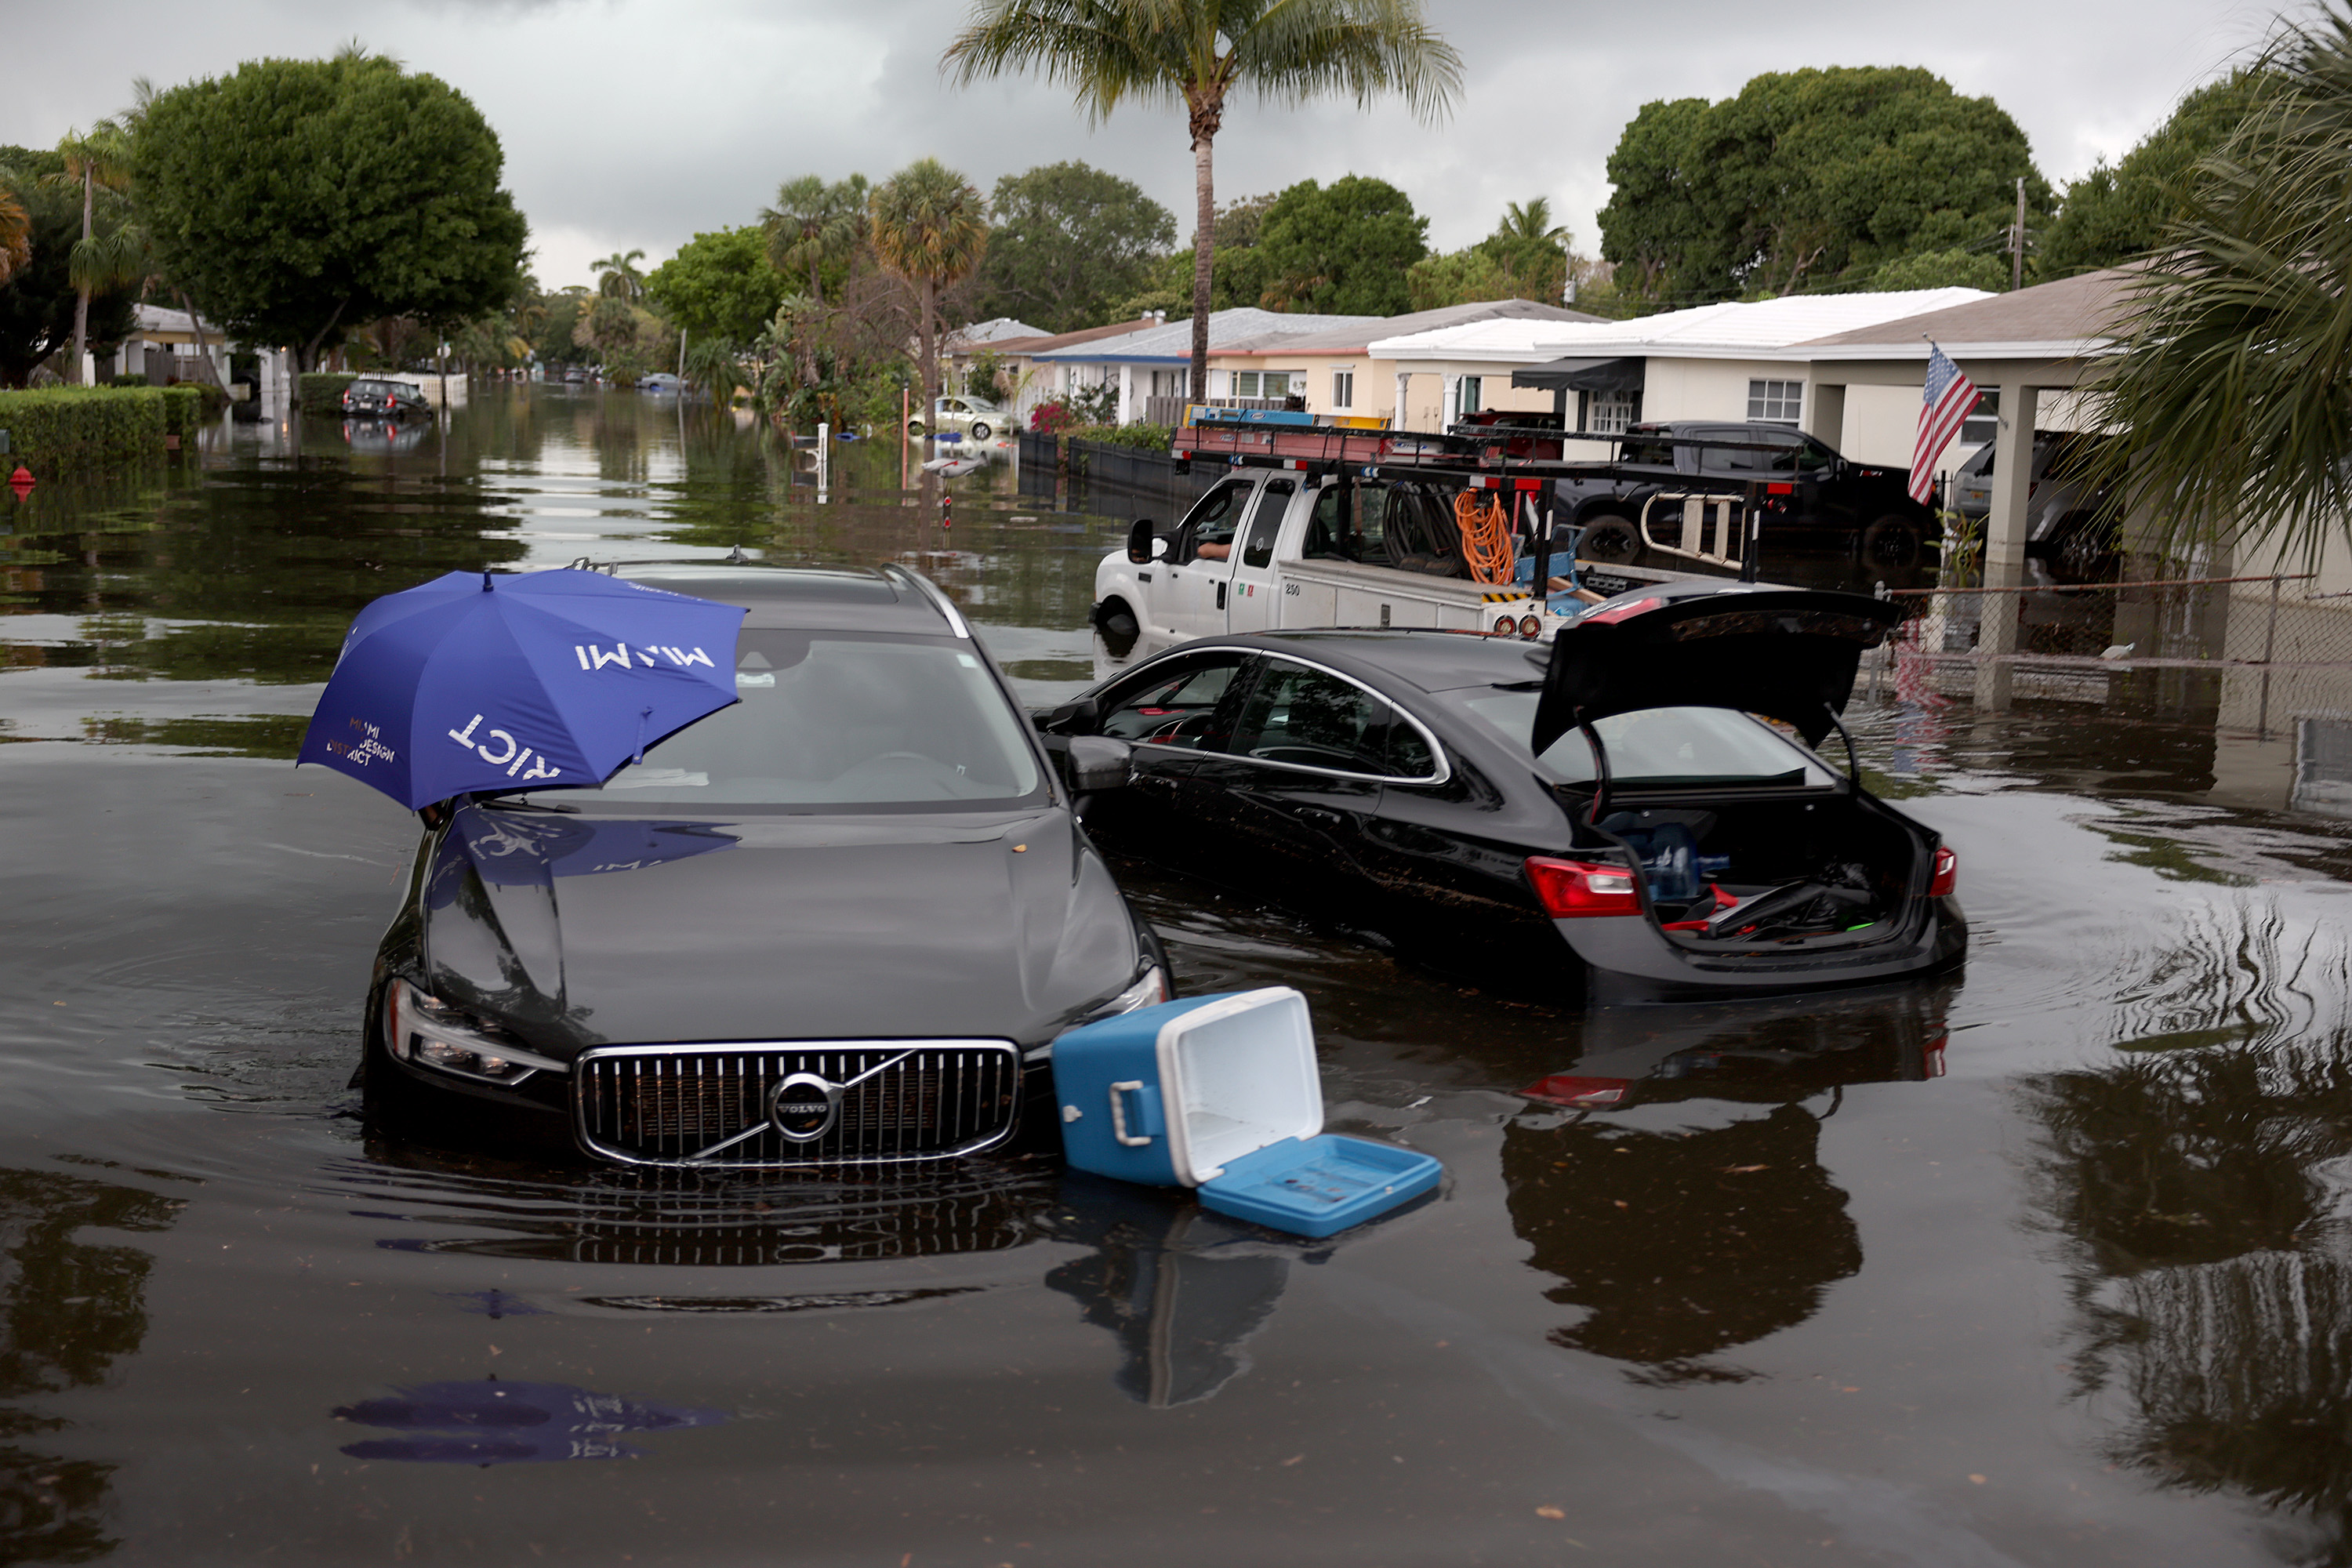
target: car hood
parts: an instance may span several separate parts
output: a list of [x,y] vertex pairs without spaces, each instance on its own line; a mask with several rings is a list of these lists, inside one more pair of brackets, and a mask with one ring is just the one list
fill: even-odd
[[1850,700],[1861,652],[1880,645],[1903,615],[1897,605],[1867,596],[1836,592],[1726,587],[1710,583],[1633,590],[1603,604],[1555,636],[1531,737],[1538,755],[1571,729],[1615,714],[1656,707],[1714,706],[1759,713],[1790,723],[1811,745],[1819,743]]
[[952,816],[762,817],[730,823],[572,818],[469,804],[459,810],[439,846],[425,896],[424,948],[428,983],[446,1000],[500,1016],[536,1048],[563,1057],[596,1043],[892,1037],[999,1037],[1041,1044],[1132,978],[1141,961],[1136,927],[1108,870],[1065,809]]

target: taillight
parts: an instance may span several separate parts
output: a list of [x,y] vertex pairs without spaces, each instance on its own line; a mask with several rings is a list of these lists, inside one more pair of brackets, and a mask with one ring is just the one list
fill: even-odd
[[1957,857],[1952,849],[1939,846],[1934,854],[1932,877],[1928,891],[1931,897],[1951,896],[1955,891],[1957,877]]
[[1616,1105],[1626,1098],[1630,1080],[1553,1074],[1519,1091],[1523,1098],[1580,1110]]
[[1542,906],[1553,919],[1640,915],[1641,907],[1632,871],[1624,868],[1604,864],[1569,861],[1538,857],[1525,860],[1525,872]]

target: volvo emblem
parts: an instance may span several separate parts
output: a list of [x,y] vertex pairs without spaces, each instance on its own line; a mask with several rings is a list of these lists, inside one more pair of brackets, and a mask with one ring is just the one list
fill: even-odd
[[799,1071],[785,1078],[770,1095],[769,1118],[784,1139],[794,1143],[807,1143],[821,1138],[835,1128],[843,1088],[816,1074]]

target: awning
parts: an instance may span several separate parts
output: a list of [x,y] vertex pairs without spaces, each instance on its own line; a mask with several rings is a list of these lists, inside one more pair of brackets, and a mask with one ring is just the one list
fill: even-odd
[[1613,358],[1565,358],[1513,371],[1510,384],[1514,386],[1591,392],[1641,390],[1644,384],[1646,361],[1641,357]]

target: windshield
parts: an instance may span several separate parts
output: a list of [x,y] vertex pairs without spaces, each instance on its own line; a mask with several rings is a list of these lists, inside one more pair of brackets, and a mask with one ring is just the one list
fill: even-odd
[[[1797,787],[1825,787],[1835,781],[1812,756],[1753,717],[1723,708],[1686,706],[1641,710],[1600,719],[1593,726],[1608,753],[1612,787],[1778,784]],[[1537,691],[1488,689],[1456,697],[1470,711],[1520,749],[1529,745],[1538,700]],[[1586,784],[1595,779],[1591,749],[1580,731],[1570,730],[1536,760],[1543,772],[1560,783]]]
[[740,701],[648,748],[643,764],[625,766],[602,787],[543,790],[530,798],[551,806],[585,799],[630,808],[770,805],[847,808],[1007,802],[1034,795],[1042,777],[1019,717],[970,644],[946,639],[915,641],[850,633],[745,629],[740,637],[736,686]]

